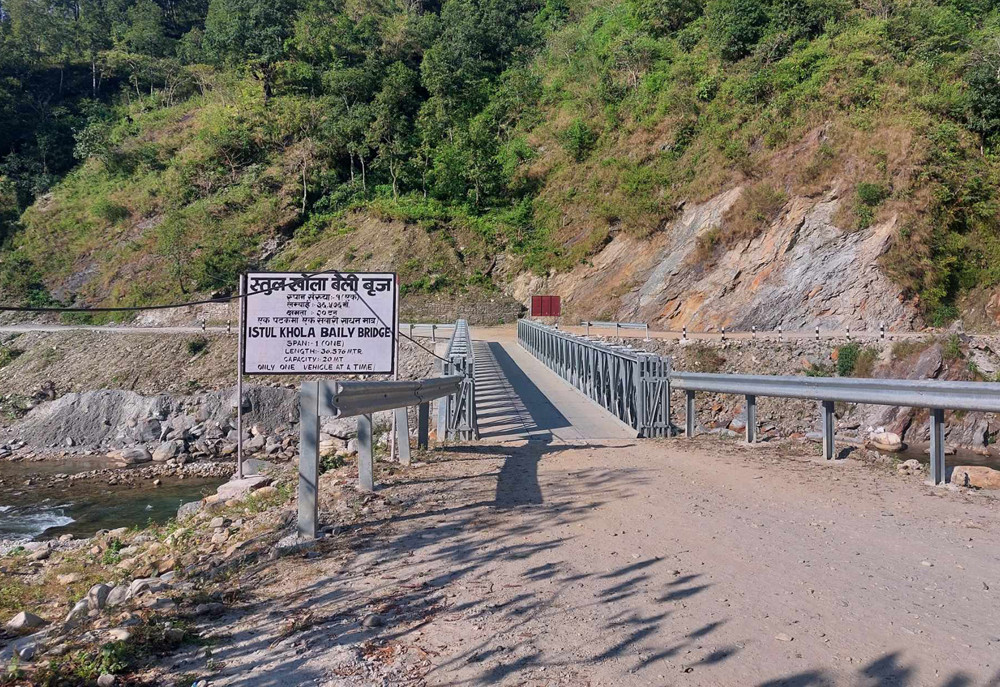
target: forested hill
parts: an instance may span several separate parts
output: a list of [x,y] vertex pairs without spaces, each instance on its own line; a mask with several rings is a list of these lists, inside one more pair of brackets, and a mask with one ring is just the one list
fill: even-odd
[[[857,232],[892,221],[892,245],[878,257],[880,268],[929,323],[944,323],[989,298],[1000,281],[1000,161],[1000,11],[995,0],[182,0],[2,0],[0,21],[0,300],[34,303],[145,304],[193,293],[231,290],[242,269],[394,266],[411,294],[503,290],[521,273],[554,274],[585,265],[617,236],[652,242],[691,206],[740,187],[739,198],[697,233],[694,277],[768,230],[799,199],[836,198],[838,231]],[[634,286],[626,283],[600,295],[610,304]]]

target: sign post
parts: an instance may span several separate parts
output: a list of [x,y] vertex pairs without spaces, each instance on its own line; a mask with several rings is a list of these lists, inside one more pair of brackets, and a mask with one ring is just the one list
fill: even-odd
[[243,355],[244,307],[246,292],[246,275],[241,275],[238,292],[240,297],[239,312],[239,330],[241,334],[238,341],[238,357],[237,394],[237,479],[244,478],[243,470],[243,369],[242,361]]

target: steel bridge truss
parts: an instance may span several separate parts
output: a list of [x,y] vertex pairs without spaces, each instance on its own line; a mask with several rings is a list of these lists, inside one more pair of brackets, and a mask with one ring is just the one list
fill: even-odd
[[518,339],[521,346],[575,388],[637,432],[637,437],[668,437],[670,432],[669,359],[625,346],[616,346],[565,332],[527,320],[518,320]]

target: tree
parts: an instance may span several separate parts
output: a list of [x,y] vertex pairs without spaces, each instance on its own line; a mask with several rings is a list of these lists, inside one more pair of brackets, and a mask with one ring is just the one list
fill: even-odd
[[119,41],[121,48],[131,53],[155,57],[162,57],[166,51],[167,41],[164,30],[162,9],[152,0],[139,0],[126,11],[126,23],[119,27]]
[[734,61],[747,56],[762,37],[769,20],[768,4],[762,0],[711,0],[707,6],[707,15],[709,23],[709,30],[724,59]]
[[388,170],[391,178],[394,198],[398,196],[401,172],[414,147],[414,116],[419,105],[417,94],[418,80],[416,73],[399,61],[391,65],[373,104],[374,118],[369,128],[367,138],[370,146],[377,153],[377,163]]
[[291,35],[294,16],[294,6],[291,0],[211,0],[205,24],[204,46],[209,54],[221,63],[238,67],[245,64],[254,76],[262,82],[265,103],[269,101],[273,93],[276,63],[285,57],[285,42]]

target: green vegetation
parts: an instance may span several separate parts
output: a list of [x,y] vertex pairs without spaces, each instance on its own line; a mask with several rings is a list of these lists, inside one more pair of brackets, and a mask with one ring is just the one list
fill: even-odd
[[198,336],[190,339],[186,342],[186,349],[189,355],[194,356],[206,350],[209,344],[208,339],[202,336]]
[[870,377],[878,357],[878,352],[875,348],[869,347],[862,348],[859,344],[853,342],[837,348],[836,371],[838,376],[845,377]]
[[0,369],[15,361],[25,351],[10,346],[0,345]]
[[[445,271],[420,262],[404,276],[409,293],[490,286],[484,262],[503,251],[537,272],[570,267],[600,249],[618,229],[641,237],[662,229],[683,205],[740,184],[745,191],[713,230],[699,238],[699,263],[709,263],[716,250],[753,239],[798,196],[846,186],[844,228],[860,229],[894,213],[899,233],[883,260],[888,272],[936,324],[957,317],[963,295],[1000,285],[1000,12],[996,0],[468,0],[86,0],[68,4],[15,0],[0,13],[0,295],[4,300],[44,305],[60,299],[133,305],[207,291],[233,291],[236,275],[251,266],[302,268],[321,259],[307,248],[352,229],[358,217],[388,218],[422,225],[469,263]],[[351,264],[366,263],[366,247],[345,254]],[[290,239],[285,250],[274,256],[274,240]]]

